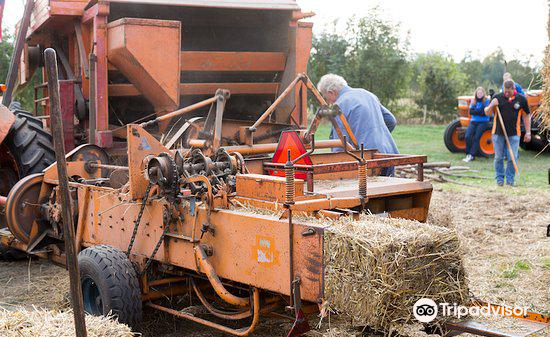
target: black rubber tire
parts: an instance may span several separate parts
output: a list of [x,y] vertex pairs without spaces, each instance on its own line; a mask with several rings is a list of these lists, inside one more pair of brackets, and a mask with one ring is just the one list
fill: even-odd
[[[12,126],[4,142],[16,163],[20,179],[28,175],[41,172],[55,161],[55,153],[53,148],[51,135],[43,129],[42,122],[27,112],[22,110],[13,110],[16,120]],[[26,254],[20,251],[0,245],[0,260],[16,260],[28,258]],[[20,104],[13,102],[9,108],[20,108]],[[0,228],[5,224],[5,219],[0,219]]]
[[42,122],[27,112],[17,109],[14,113],[16,117],[16,121],[12,126],[8,135],[5,140],[5,143],[17,164],[19,172],[19,179],[30,174],[42,172],[46,168],[55,161],[55,153],[53,148],[51,135],[43,129]]
[[25,253],[25,252],[12,248],[2,245],[0,245],[0,261],[16,261],[26,259],[30,257]]
[[[137,274],[131,262],[123,252],[111,246],[105,245],[99,245],[85,249],[78,254],[78,261],[84,301],[86,311],[91,314],[98,315],[105,315],[112,313],[119,321],[132,327],[136,327],[141,320],[142,314],[142,309],[141,292]],[[99,295],[95,295],[101,302],[96,301],[95,308],[93,303],[85,300],[93,297],[93,292],[99,292]]]
[[447,126],[444,133],[444,141],[445,145],[449,151],[453,153],[464,152],[464,151],[456,147],[452,140],[452,136],[456,129],[460,127],[461,126],[460,122],[457,118]]

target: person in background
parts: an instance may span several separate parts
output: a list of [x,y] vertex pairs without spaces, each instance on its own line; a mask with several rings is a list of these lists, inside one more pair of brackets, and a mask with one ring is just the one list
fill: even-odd
[[489,100],[486,95],[485,91],[482,87],[478,87],[474,93],[474,98],[471,103],[469,112],[471,116],[470,123],[467,129],[465,137],[466,143],[466,151],[467,155],[462,161],[469,162],[473,161],[480,151],[479,144],[480,139],[483,133],[490,128],[489,121],[490,123],[490,117],[486,115],[484,109],[489,105]]
[[[518,154],[521,132],[521,120],[522,116],[526,131],[524,138],[525,143],[531,142],[531,116],[527,100],[523,95],[518,94],[515,84],[511,79],[504,82],[504,92],[495,95],[488,106],[484,109],[487,116],[495,114],[493,125],[493,136],[492,136],[495,154],[494,156],[495,178],[498,186],[503,186],[506,177],[506,185],[514,186],[515,171],[506,141],[504,130],[506,131],[515,161],[519,166],[518,159]],[[498,106],[505,129],[503,130],[497,116],[495,111]],[[506,171],[504,168],[504,160],[507,159]]]
[[[318,88],[328,104],[337,104],[344,114],[359,144],[364,144],[365,149],[377,149],[380,153],[389,154],[398,154],[399,152],[391,134],[396,125],[396,120],[389,110],[382,105],[376,95],[362,88],[353,88],[349,86],[344,78],[338,75],[332,74],[327,74],[322,76],[318,84]],[[394,172],[394,167],[383,168],[381,175],[392,176]],[[330,136],[331,139],[339,139],[336,131],[333,126]],[[335,119],[345,135],[349,137],[340,121]],[[341,149],[332,149],[336,151]]]
[[[518,93],[524,96],[525,96],[525,94],[521,85],[517,83],[515,83],[515,88]],[[513,81],[511,73],[507,72],[503,74],[503,83],[509,80],[511,80]],[[502,92],[504,92],[504,84],[501,89]]]

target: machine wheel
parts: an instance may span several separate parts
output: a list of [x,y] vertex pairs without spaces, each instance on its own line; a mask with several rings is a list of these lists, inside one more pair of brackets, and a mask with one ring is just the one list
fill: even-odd
[[533,133],[531,141],[532,142],[526,143],[523,141],[524,137],[524,134],[522,134],[520,142],[520,146],[523,150],[539,152],[546,148],[548,152],[549,147],[545,147],[548,145],[548,141],[544,135],[540,135],[535,133]]
[[[30,114],[22,110],[19,102],[13,102],[10,106],[16,116],[16,120],[4,142],[0,146],[0,175],[2,179],[0,182],[0,195],[6,196],[17,181],[31,174],[38,173],[47,167],[55,161],[55,154],[53,148],[51,135],[44,130],[41,121]],[[6,247],[0,245],[0,260],[11,260],[25,258],[27,255],[19,251]],[[4,215],[0,210],[0,228],[5,227],[7,222]]]
[[11,248],[6,246],[0,245],[0,261],[15,261],[25,259],[29,256],[27,254],[19,250]]
[[490,157],[494,155],[494,149],[492,139],[492,131],[490,130],[486,130],[482,135],[479,141],[479,145],[480,153],[483,157]]
[[51,135],[43,129],[41,121],[25,111],[15,111],[16,119],[5,142],[17,166],[19,178],[26,176],[33,173],[39,173],[55,161],[55,153],[53,148]]
[[131,262],[123,252],[113,247],[105,245],[99,245],[82,250],[78,256],[78,261],[83,295],[84,307],[87,313],[98,316],[111,313],[117,317],[120,322],[134,327],[140,322],[142,314],[141,292],[138,280],[138,276]]
[[466,148],[466,143],[464,139],[464,134],[460,135],[460,129],[461,125],[458,119],[449,124],[445,130],[444,135],[444,141],[446,146],[449,151],[455,153],[460,152],[464,152]]

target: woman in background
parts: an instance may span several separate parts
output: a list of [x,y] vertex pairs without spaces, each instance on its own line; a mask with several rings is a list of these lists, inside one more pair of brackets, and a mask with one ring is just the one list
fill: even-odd
[[474,98],[471,103],[469,112],[471,116],[470,123],[467,129],[465,137],[466,143],[466,150],[467,156],[463,160],[464,162],[472,162],[479,153],[479,141],[483,133],[490,128],[490,117],[485,114],[484,109],[489,103],[485,91],[482,87],[478,87],[474,93]]

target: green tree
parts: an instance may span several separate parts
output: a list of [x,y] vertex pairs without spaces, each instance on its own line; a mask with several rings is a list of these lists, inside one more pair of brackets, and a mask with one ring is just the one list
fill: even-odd
[[347,24],[347,34],[337,33],[335,22],[328,32],[321,33],[313,38],[313,46],[309,66],[309,73],[314,83],[325,73],[335,73],[343,76],[348,82],[350,86],[364,88],[376,94],[384,105],[392,107],[392,103],[403,97],[408,89],[410,77],[410,69],[408,61],[408,40],[399,38],[399,25],[381,19],[377,9],[373,9],[366,17],[358,19],[352,18]]
[[[8,30],[4,30],[2,36],[2,40],[0,43],[0,83],[5,83],[9,69],[10,62],[14,47],[13,34],[12,36]],[[26,86],[18,89],[14,94],[13,101],[17,101],[21,103],[24,110],[30,111],[34,110],[34,87],[38,81],[38,74],[35,74]]]
[[390,106],[405,94],[408,88],[410,80],[410,67],[407,59],[409,46],[408,39],[402,39],[399,35],[400,25],[381,19],[378,11],[375,7],[366,17],[357,19],[353,18],[348,23],[348,30],[351,35],[349,39],[351,47],[345,71],[346,78],[352,86],[361,87],[373,92],[378,96],[382,104]]
[[456,112],[456,97],[464,92],[467,85],[467,77],[463,73],[459,71],[457,64],[449,56],[439,53],[430,53],[426,54],[418,54],[414,64],[415,68],[414,72],[417,77],[415,80],[418,86],[417,96],[415,100],[419,106],[426,106],[429,111],[435,111],[440,113],[444,116],[454,116]]
[[309,75],[313,83],[317,83],[321,76],[328,73],[334,73],[344,75],[344,71],[347,61],[346,56],[349,46],[349,42],[341,35],[336,32],[336,26],[337,22],[335,21],[330,31],[325,31],[317,36],[313,36],[312,43],[312,49],[309,61],[308,70]]
[[0,83],[4,83],[4,82],[7,77],[7,73],[8,73],[11,56],[13,52],[13,41],[12,37],[7,30],[4,30],[2,34],[2,41],[0,41]]

